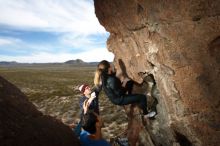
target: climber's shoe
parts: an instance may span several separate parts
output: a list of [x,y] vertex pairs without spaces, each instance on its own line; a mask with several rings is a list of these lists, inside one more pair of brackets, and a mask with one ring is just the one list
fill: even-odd
[[144,115],[144,118],[153,118],[156,114],[156,112],[154,111],[149,112],[148,114]]

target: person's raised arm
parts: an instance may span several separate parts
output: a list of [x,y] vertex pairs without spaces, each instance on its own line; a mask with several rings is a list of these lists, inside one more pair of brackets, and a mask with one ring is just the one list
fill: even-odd
[[92,92],[90,98],[88,100],[88,107],[90,105],[92,101],[96,98],[96,93],[94,92]]

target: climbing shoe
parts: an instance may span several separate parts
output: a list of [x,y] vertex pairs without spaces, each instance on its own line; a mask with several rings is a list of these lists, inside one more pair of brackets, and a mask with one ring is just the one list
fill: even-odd
[[146,118],[151,118],[155,116],[156,114],[156,112],[154,111],[152,111],[147,114],[143,116]]

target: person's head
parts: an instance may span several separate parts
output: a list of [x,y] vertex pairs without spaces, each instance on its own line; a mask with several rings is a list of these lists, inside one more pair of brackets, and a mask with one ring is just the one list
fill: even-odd
[[83,85],[79,86],[79,90],[82,94],[87,95],[89,95],[91,93],[91,89],[90,89],[89,85],[85,84],[81,84]]
[[97,114],[96,114],[92,112],[87,112],[89,113],[84,114],[82,118],[82,128],[91,134],[95,134],[96,132],[96,128],[101,128],[101,121]]
[[98,64],[97,69],[101,70],[103,72],[108,73],[109,69],[111,66],[109,62],[105,60],[103,60]]
[[101,76],[100,78],[101,74],[111,74],[114,70],[113,66],[107,61],[106,60],[102,60],[97,66],[97,69],[95,73],[94,82],[95,85],[100,85],[100,84]]

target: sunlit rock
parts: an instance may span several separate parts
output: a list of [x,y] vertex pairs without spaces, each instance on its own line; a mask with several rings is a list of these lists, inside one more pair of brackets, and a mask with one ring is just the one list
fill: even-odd
[[[114,63],[118,71],[121,70],[129,77],[140,84],[144,81],[140,74],[153,75],[159,93],[156,98],[158,101],[157,108],[158,114],[155,119],[144,123],[141,118],[134,117],[138,111],[127,112],[130,117],[129,125],[130,139],[131,144],[139,144],[151,146],[153,145],[176,146],[188,146],[192,145],[199,146],[215,146],[219,145],[220,129],[220,55],[220,4],[218,0],[173,1],[131,0],[95,0],[95,12],[100,22],[110,34],[107,44],[108,50],[115,54]],[[131,109],[127,106],[127,110]]]

